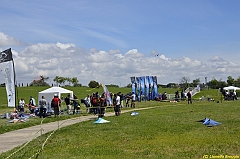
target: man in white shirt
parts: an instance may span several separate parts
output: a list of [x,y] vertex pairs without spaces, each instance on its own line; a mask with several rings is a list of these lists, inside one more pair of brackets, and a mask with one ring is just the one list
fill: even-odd
[[136,96],[134,92],[132,92],[131,98],[132,100],[131,107],[135,108],[136,106]]
[[19,102],[19,112],[24,112],[24,108],[25,102],[23,98],[21,98]]
[[117,93],[115,105],[114,109],[116,117],[117,116],[121,115],[120,114],[120,107],[121,105],[119,93]]

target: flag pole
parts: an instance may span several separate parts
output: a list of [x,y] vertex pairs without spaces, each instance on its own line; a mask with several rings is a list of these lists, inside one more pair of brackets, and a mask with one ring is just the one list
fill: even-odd
[[14,77],[14,81],[15,95],[15,107],[17,110],[17,100],[18,102],[17,97],[17,90],[16,86],[17,88],[16,77],[15,68],[14,64],[14,60],[12,58],[13,67]]

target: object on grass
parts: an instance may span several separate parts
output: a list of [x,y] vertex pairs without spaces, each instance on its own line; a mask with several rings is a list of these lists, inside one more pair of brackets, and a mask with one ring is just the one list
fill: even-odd
[[94,124],[107,123],[111,121],[104,120],[106,119],[98,118],[98,120],[94,122]]
[[204,119],[197,122],[202,122],[204,126],[205,125],[209,127],[216,126],[220,124],[221,124],[221,123],[213,120],[209,118],[204,118]]
[[140,114],[136,112],[132,112],[131,115],[132,116],[133,116]]

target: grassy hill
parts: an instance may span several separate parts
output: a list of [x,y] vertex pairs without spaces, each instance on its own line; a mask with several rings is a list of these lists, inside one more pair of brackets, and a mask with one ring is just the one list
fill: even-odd
[[[130,117],[130,113],[121,114],[120,116],[104,117],[104,119],[111,122],[104,124],[93,124],[94,120],[79,123],[66,127],[62,128],[55,132],[46,134],[41,139],[46,143],[43,150],[38,157],[51,159],[60,158],[88,158],[101,159],[105,158],[109,159],[116,158],[137,158],[141,159],[152,158],[176,158],[180,159],[191,158],[216,158],[213,156],[239,156],[240,152],[239,146],[240,142],[239,138],[240,130],[239,124],[240,120],[239,115],[239,109],[240,101],[223,101],[222,103],[203,101],[194,101],[193,104],[187,104],[185,101],[176,103],[166,102],[146,101],[148,102],[138,102],[136,107],[155,107],[151,109],[138,111],[139,115]],[[31,142],[21,150],[14,154],[12,158],[36,158],[41,147],[40,137]],[[215,127],[208,127],[197,121],[205,118],[207,117],[222,123]],[[5,158],[20,148],[18,147],[8,152],[1,154],[0,158]]]

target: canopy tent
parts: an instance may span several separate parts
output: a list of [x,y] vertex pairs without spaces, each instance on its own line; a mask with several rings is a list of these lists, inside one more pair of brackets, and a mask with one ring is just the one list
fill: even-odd
[[233,86],[230,86],[222,88],[225,90],[232,90],[237,91],[235,90],[240,90],[240,88],[238,87]]
[[73,91],[68,90],[60,87],[53,87],[49,88],[38,93],[38,104],[39,102],[43,95],[44,97],[45,95],[45,98],[48,104],[50,105],[52,98],[53,100],[54,94],[56,94],[60,97],[58,98],[61,98],[61,94],[66,93],[66,94],[70,94],[70,98],[73,98]]

